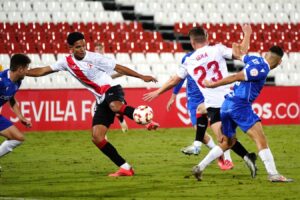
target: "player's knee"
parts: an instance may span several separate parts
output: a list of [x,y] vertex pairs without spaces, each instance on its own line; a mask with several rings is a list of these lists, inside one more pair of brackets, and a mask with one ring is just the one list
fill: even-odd
[[121,108],[123,104],[122,103],[118,104],[120,103],[111,103],[109,106],[112,111],[116,113],[120,112]]
[[11,137],[10,139],[15,140],[22,142],[26,141],[25,140],[25,139],[24,135],[20,133],[21,134],[16,134]]

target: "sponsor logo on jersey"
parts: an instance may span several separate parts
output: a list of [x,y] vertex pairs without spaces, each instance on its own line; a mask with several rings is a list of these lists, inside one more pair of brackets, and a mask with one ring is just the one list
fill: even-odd
[[258,74],[258,70],[256,69],[251,69],[250,71],[250,75],[253,76],[257,76]]

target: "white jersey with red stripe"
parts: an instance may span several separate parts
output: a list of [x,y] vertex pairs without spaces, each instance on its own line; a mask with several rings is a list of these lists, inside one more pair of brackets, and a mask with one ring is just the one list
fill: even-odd
[[94,94],[97,100],[97,103],[101,103],[105,97],[105,92],[112,86],[118,85],[110,76],[116,65],[116,61],[113,59],[105,56],[101,54],[88,51],[86,51],[86,55],[82,60],[78,60],[72,55],[67,56],[58,61],[54,64],[50,66],[53,71],[67,71],[78,80],[89,90]]
[[205,100],[205,104],[206,108],[212,107],[215,108],[220,108],[224,100],[224,96],[229,93],[230,89],[228,85],[222,86],[215,88],[206,88],[203,84],[204,80],[216,81],[228,76],[228,71],[225,58],[232,59],[232,49],[220,44],[210,46],[208,45],[196,50],[187,56],[177,71],[177,75],[181,78],[184,79],[188,74],[194,79],[203,95]]

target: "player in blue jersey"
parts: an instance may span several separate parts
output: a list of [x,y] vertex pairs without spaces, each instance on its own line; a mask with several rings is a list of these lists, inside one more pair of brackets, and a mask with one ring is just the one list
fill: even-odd
[[[21,112],[17,102],[14,96],[19,89],[23,78],[24,78],[27,72],[30,61],[31,62],[28,56],[21,54],[16,54],[12,56],[10,63],[10,69],[5,70],[0,73],[0,108],[8,101],[12,109],[19,119],[27,128],[32,126],[31,122],[24,117]],[[0,114],[0,135],[7,139],[0,145],[0,157],[4,156],[10,152],[24,141],[24,137],[23,133],[19,131],[17,127],[13,125],[13,123]]]
[[246,64],[243,70],[236,74],[227,77],[221,80],[214,82],[205,81],[205,86],[209,88],[213,88],[232,83],[237,82],[234,86],[234,90],[226,96],[221,108],[222,131],[224,135],[223,141],[219,145],[212,149],[204,159],[198,165],[193,168],[193,174],[198,180],[202,180],[202,173],[206,166],[221,155],[222,155],[224,151],[232,147],[236,141],[236,129],[238,125],[256,144],[258,150],[258,154],[264,164],[268,174],[268,179],[272,182],[289,182],[294,181],[279,174],[276,168],[273,156],[268,146],[268,143],[263,131],[260,118],[256,115],[252,109],[251,105],[260,93],[264,85],[267,76],[270,70],[276,68],[281,63],[284,52],[280,47],[276,46],[271,47],[265,57],[260,57],[245,55],[239,50],[239,45],[235,44],[233,49],[240,60],[241,60]]

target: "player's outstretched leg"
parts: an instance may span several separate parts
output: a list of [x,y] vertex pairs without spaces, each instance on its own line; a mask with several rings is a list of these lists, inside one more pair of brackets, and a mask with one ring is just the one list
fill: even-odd
[[100,151],[108,157],[114,163],[120,168],[114,173],[109,174],[109,176],[114,176],[112,177],[121,176],[132,176],[134,175],[134,171],[133,169],[118,152],[114,146],[109,142],[107,140],[105,136],[108,129],[106,126],[102,125],[94,125],[93,128],[93,136],[92,134],[93,139],[93,143],[98,147]]

